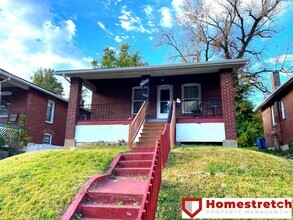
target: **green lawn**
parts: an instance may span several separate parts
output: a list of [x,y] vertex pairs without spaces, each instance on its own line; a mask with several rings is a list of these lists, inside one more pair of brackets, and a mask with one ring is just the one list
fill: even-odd
[[74,151],[66,150],[51,150],[31,152],[8,158],[0,161],[0,212],[1,220],[12,219],[59,219],[83,184],[92,176],[105,171],[109,166],[116,155],[127,150],[126,147],[94,147],[90,148],[79,149]]
[[159,196],[158,210],[156,219],[181,219],[181,198],[188,197],[200,197],[204,198],[215,197],[219,198],[223,197],[238,198],[245,197],[249,198],[266,197],[293,198],[292,181],[293,183],[293,161],[255,151],[244,149],[236,149],[217,147],[188,147],[186,146],[173,149],[169,157],[168,164],[163,173],[162,189]]
[[[285,151],[279,150],[274,150],[266,148],[261,150],[261,151],[258,152],[260,152],[269,154],[281,157],[285,157],[284,158],[293,160],[293,143],[290,143],[289,146],[289,150]],[[247,149],[258,151],[258,149],[257,147],[251,147]]]

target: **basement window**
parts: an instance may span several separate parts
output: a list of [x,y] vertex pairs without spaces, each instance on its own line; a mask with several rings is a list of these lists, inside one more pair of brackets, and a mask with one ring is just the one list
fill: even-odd
[[46,133],[44,133],[43,142],[43,144],[46,144],[51,145],[52,141],[52,134]]

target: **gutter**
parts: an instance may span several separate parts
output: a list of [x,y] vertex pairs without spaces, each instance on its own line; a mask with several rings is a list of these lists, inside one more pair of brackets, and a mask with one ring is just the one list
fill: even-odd
[[[10,76],[9,78],[8,78],[4,80],[0,81],[0,96],[2,92],[2,83],[3,83],[7,81],[11,80]],[[0,102],[0,104],[1,104],[1,103]]]
[[55,71],[55,75],[63,76],[62,75],[72,76],[80,74],[85,74],[106,73],[111,73],[113,74],[123,72],[137,72],[141,71],[146,72],[151,72],[155,70],[158,71],[164,71],[172,69],[174,70],[190,68],[194,68],[215,67],[219,67],[223,66],[223,68],[229,68],[236,65],[241,66],[245,65],[249,60],[248,58],[243,58],[239,59],[232,59],[228,60],[212,61],[204,62],[186,63],[172,64],[162,65],[140,66],[130,67],[112,68],[92,69],[88,69],[66,70],[61,70]]
[[9,78],[8,78],[4,80],[0,81],[0,85],[4,82],[11,80],[10,76]]

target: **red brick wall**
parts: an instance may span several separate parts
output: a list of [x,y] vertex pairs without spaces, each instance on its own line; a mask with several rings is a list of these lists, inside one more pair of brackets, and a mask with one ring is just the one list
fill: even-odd
[[[150,89],[149,118],[156,118],[157,100],[157,86],[162,85],[173,85],[173,101],[177,98],[181,98],[181,85],[188,83],[197,83],[201,84],[201,88],[202,100],[204,102],[212,98],[217,99],[221,99],[220,78],[219,73],[215,73],[211,74],[202,74],[179,76],[157,77],[150,77]],[[138,86],[141,81],[141,78],[134,78],[132,79],[122,79],[100,80],[90,81],[97,87],[97,91],[93,93],[92,100],[92,104],[105,104],[118,103],[128,105],[127,111],[130,116],[131,112],[131,107],[132,89],[134,86]]]
[[236,115],[235,106],[236,108],[234,97],[234,83],[233,74],[228,72],[225,72],[221,73],[221,90],[222,102],[223,116],[225,124],[225,132],[226,140],[237,140],[237,134],[236,119]]
[[266,145],[269,146],[273,146],[273,142],[271,137],[270,135],[273,129],[272,122],[271,111],[270,107],[266,108],[262,113],[263,124],[264,132],[264,136],[266,141]]
[[66,130],[65,139],[74,140],[75,136],[75,126],[76,124],[79,111],[79,107],[81,96],[82,80],[79,78],[71,78],[70,93],[69,101],[68,106],[67,117],[66,126]]
[[[48,133],[52,134],[52,145],[63,145],[65,136],[66,115],[67,111],[67,102],[65,102],[45,94],[38,91],[34,89],[30,88],[28,92],[28,97],[26,105],[27,105],[27,120],[26,125],[31,128],[30,133],[33,143],[42,143],[43,139],[44,133]],[[52,124],[45,122],[47,106],[48,104],[48,100],[51,100],[55,102],[55,107],[53,123]]]
[[[292,129],[293,121],[293,91],[292,89],[282,97],[278,97],[276,102],[274,104],[275,108],[275,112],[277,125],[275,126],[272,125],[271,109],[271,105],[262,111],[262,115],[264,132],[267,146],[273,146],[273,141],[271,135],[270,135],[272,131],[276,131],[278,135],[279,141],[283,144],[288,144],[289,142],[293,142],[293,127]],[[277,102],[283,99],[285,107],[285,111],[286,119],[282,119],[281,116],[281,111],[280,106]]]
[[280,125],[282,134],[282,138],[283,144],[288,144],[289,142],[293,142],[293,90],[292,90],[283,98],[284,102],[286,115],[286,119],[281,121]]
[[11,103],[9,107],[9,111],[12,113],[21,113],[26,114],[27,110],[27,106],[26,104],[28,96],[28,91],[20,88],[6,88],[8,89],[3,89],[3,91],[9,91],[12,93],[11,98]]

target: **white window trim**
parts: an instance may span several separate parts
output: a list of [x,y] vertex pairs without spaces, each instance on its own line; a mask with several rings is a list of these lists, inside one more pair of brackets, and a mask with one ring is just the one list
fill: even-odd
[[47,114],[48,106],[49,104],[53,104],[52,115],[51,113],[50,121],[45,120],[45,122],[53,124],[54,119],[55,107],[55,102],[51,100],[48,100],[46,111],[46,115]]
[[53,144],[52,143],[52,136],[53,138],[52,134],[48,133],[44,133],[44,137],[45,135],[50,136],[50,140],[49,145]]
[[[195,101],[198,101],[196,100],[200,101],[201,99],[201,84],[195,83],[189,83],[185,84],[182,84],[181,87],[181,102],[182,104],[185,100],[184,95],[184,87],[191,86],[197,86],[198,88],[198,98],[194,98]],[[182,109],[182,113],[191,113],[193,112],[185,112],[183,107]]]
[[134,113],[134,93],[135,89],[142,89],[142,87],[140,86],[134,86],[136,87],[132,87],[132,91],[131,104],[131,114],[136,114],[138,113]]
[[275,109],[273,104],[271,107],[271,111],[272,125],[274,126],[278,125],[277,124],[275,117]]
[[[173,100],[173,85],[168,84],[164,84],[164,85],[157,86],[157,118],[165,118],[167,116],[167,118],[169,113],[160,113],[160,105],[161,100],[160,93],[161,89],[169,89],[170,91],[170,107]],[[166,116],[164,116],[165,114]]]
[[280,102],[281,116],[281,117],[283,120],[286,119],[286,115],[284,102],[283,98]]

